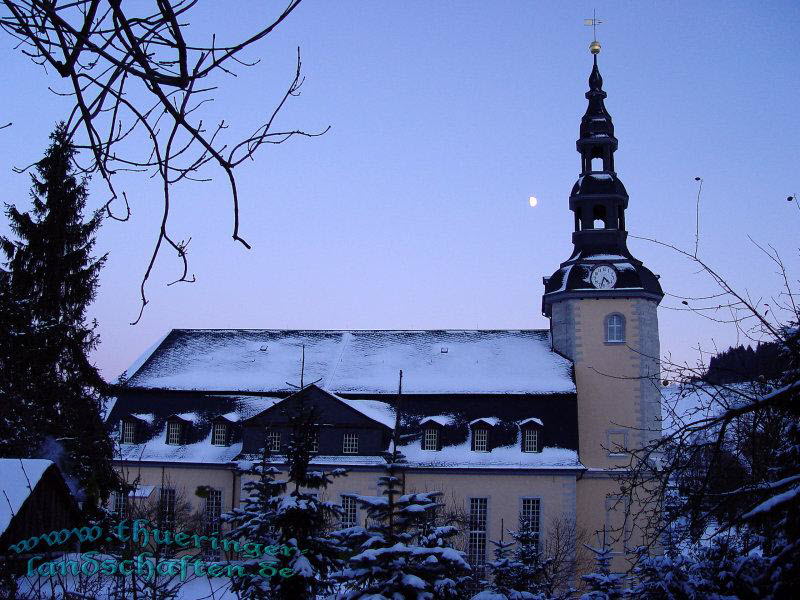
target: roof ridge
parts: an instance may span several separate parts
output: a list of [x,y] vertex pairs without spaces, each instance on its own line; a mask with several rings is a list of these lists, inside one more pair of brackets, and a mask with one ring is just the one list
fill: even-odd
[[346,350],[352,337],[352,333],[348,331],[344,331],[342,335],[339,353],[338,354],[331,367],[322,387],[327,389],[330,386],[334,379],[335,374],[340,364]]
[[391,329],[307,329],[301,328],[297,329],[285,328],[176,328],[170,331],[179,332],[224,332],[229,331],[234,332],[241,331],[264,332],[302,332],[325,333],[351,333],[374,332],[401,332],[420,333],[443,332],[472,332],[470,333],[493,332],[549,332],[548,328],[486,328],[476,329],[456,328],[450,329],[446,328],[416,329],[403,328]]

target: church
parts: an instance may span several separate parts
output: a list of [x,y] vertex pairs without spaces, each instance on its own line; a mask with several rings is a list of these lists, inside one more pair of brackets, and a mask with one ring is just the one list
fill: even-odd
[[[341,526],[363,525],[366,517],[347,494],[377,494],[377,479],[396,428],[407,465],[403,475],[406,492],[441,490],[446,510],[463,517],[462,548],[471,564],[480,568],[492,557],[490,543],[524,519],[533,524],[543,541],[561,524],[573,522],[578,530],[616,532],[609,538],[617,571],[643,537],[618,490],[632,449],[661,434],[657,308],[663,296],[659,278],[628,252],[625,213],[630,199],[615,169],[614,154],[618,145],[598,65],[599,44],[593,42],[587,109],[581,121],[577,148],[581,172],[569,195],[569,208],[574,214],[571,255],[543,282],[542,311],[551,323],[547,330],[358,330],[184,329],[171,331],[130,367],[107,420],[118,441],[117,469],[135,489],[114,494],[111,507],[119,512],[144,499],[157,503],[173,520],[178,502],[187,503],[212,528],[220,514],[240,505],[243,481],[238,468],[258,458],[265,444],[277,468],[289,436],[286,407],[301,398],[316,408],[321,422],[312,464],[322,469],[347,468],[348,476],[337,478],[324,494],[344,507]],[[402,405],[397,415],[398,379],[402,369]]]

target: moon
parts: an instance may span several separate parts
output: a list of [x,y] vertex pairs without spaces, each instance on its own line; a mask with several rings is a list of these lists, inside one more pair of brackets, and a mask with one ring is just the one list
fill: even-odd
[[531,207],[535,207],[538,203],[538,199],[534,196],[530,196],[529,199],[529,204]]

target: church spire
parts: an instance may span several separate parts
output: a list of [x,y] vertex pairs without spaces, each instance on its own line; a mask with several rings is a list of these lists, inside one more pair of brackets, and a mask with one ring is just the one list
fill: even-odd
[[[581,157],[581,171],[570,195],[569,208],[574,213],[573,254],[552,277],[545,279],[544,313],[549,316],[550,305],[560,298],[574,295],[590,296],[618,294],[613,288],[623,287],[630,296],[642,295],[659,301],[663,294],[655,276],[630,254],[626,244],[627,236],[625,216],[629,198],[625,187],[617,175],[614,163],[614,154],[618,147],[612,119],[604,104],[608,94],[603,90],[603,81],[598,64],[599,43],[595,39],[589,48],[593,55],[593,66],[588,80],[589,90],[584,94],[589,103],[581,121],[576,148]],[[605,265],[617,275],[605,279],[611,287],[599,288],[590,276],[600,265]]]
[[581,172],[570,198],[570,209],[575,213],[573,241],[577,250],[594,251],[627,255],[625,223],[625,210],[628,204],[628,194],[616,174],[614,164],[614,154],[618,146],[618,141],[614,134],[614,126],[604,102],[608,94],[602,89],[603,81],[599,70],[597,58],[600,45],[594,41],[590,48],[593,54],[593,66],[589,79],[589,90],[584,94],[589,103],[580,123],[580,136],[576,143],[576,147],[581,156]]

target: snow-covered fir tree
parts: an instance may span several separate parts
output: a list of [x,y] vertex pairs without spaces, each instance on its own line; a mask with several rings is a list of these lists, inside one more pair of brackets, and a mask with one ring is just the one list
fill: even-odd
[[[284,451],[289,477],[278,479],[281,471],[272,464],[271,455],[265,444],[260,461],[240,473],[253,478],[244,484],[243,506],[223,516],[223,520],[232,526],[227,537],[280,548],[277,554],[245,559],[236,562],[245,567],[246,576],[234,576],[231,589],[243,599],[278,599],[313,598],[328,591],[333,584],[330,574],[342,567],[342,554],[346,549],[338,538],[328,533],[340,515],[341,507],[322,498],[325,490],[334,478],[346,475],[346,470],[338,469],[328,472],[309,467],[319,427],[316,411],[305,403],[301,397],[289,417],[292,436]],[[278,575],[284,569],[289,569],[290,575]]]
[[606,531],[602,530],[602,540],[598,533],[598,546],[594,547],[586,546],[595,555],[595,572],[581,577],[586,583],[587,591],[581,596],[581,600],[619,600],[624,598],[622,584],[624,577],[621,573],[611,573],[612,549],[607,543]]
[[76,152],[64,123],[56,127],[45,155],[35,166],[31,189],[32,211],[23,212],[8,204],[6,213],[16,239],[2,238],[0,242],[7,261],[3,297],[4,304],[13,304],[13,315],[3,322],[3,342],[5,359],[13,357],[12,364],[0,366],[13,369],[3,374],[4,393],[11,393],[18,403],[10,423],[2,423],[4,431],[0,446],[5,455],[53,457],[70,479],[76,480],[86,498],[88,506],[96,507],[105,500],[117,481],[111,462],[113,447],[101,418],[103,395],[108,388],[88,356],[98,343],[95,323],[86,323],[86,312],[96,293],[99,274],[106,257],[93,258],[94,238],[103,218],[98,210],[85,222],[83,217],[87,196],[87,181],[77,176],[74,161]]
[[348,590],[341,597],[346,600],[390,600],[401,599],[418,600],[463,598],[470,568],[464,557],[464,553],[453,548],[450,541],[458,532],[454,526],[437,524],[437,510],[444,505],[440,502],[441,492],[404,493],[399,475],[403,467],[404,458],[393,443],[393,450],[385,455],[386,473],[377,479],[382,496],[353,495],[355,500],[367,513],[368,527],[354,527],[337,532],[345,543],[349,543],[356,551],[338,577]]
[[276,570],[290,569],[292,576],[272,578],[273,598],[285,600],[300,598],[314,598],[332,588],[331,574],[343,566],[342,554],[346,549],[338,538],[328,533],[341,514],[341,507],[337,504],[321,499],[326,489],[333,479],[347,474],[346,469],[335,469],[330,472],[310,468],[309,464],[314,455],[312,449],[318,436],[319,424],[317,411],[300,397],[293,414],[289,415],[291,434],[286,450],[289,494],[282,496],[274,509],[274,526],[278,534],[276,543],[287,549],[277,554]]
[[[286,489],[287,480],[275,478],[282,472],[270,464],[270,453],[265,443],[263,448],[261,460],[246,466],[239,471],[241,477],[252,477],[242,485],[243,493],[242,506],[235,508],[229,513],[223,514],[221,520],[231,525],[231,530],[226,536],[233,539],[242,539],[265,546],[276,546],[279,538],[279,533],[276,528],[276,520],[277,506]],[[271,575],[259,576],[261,557],[253,557],[239,561],[245,568],[247,574],[242,577],[237,576],[232,578],[231,590],[243,600],[257,600],[271,598]]]

